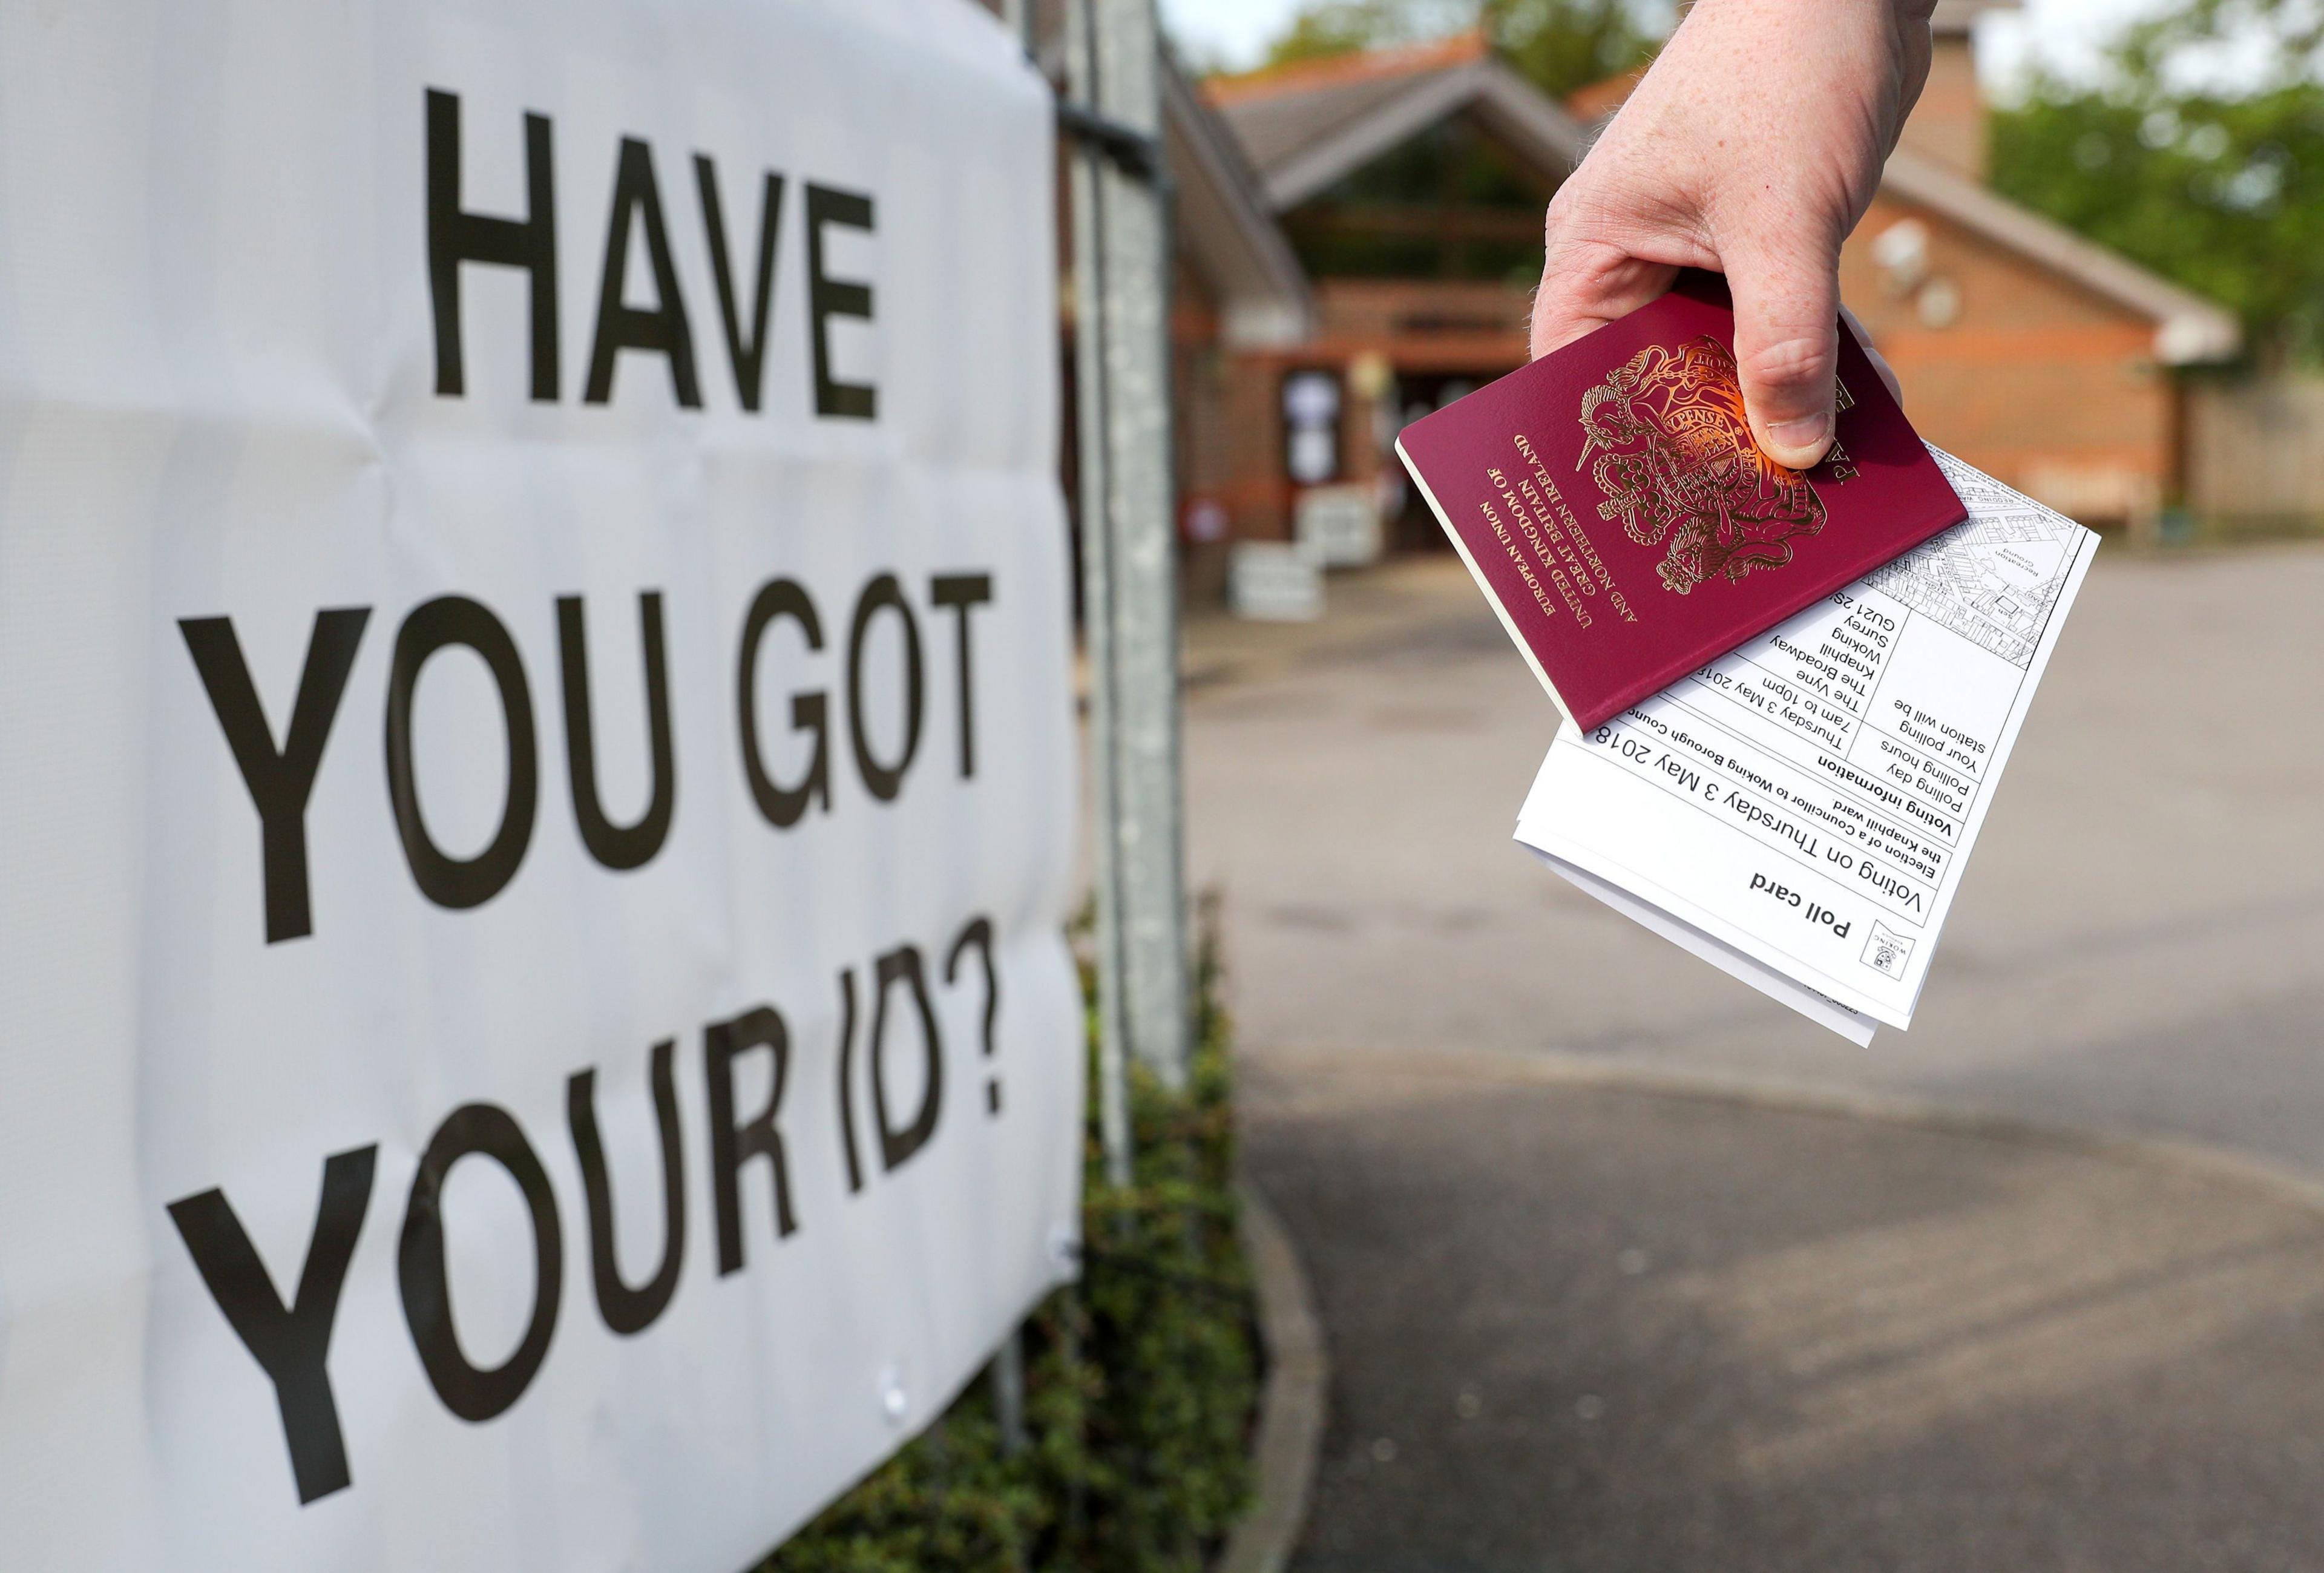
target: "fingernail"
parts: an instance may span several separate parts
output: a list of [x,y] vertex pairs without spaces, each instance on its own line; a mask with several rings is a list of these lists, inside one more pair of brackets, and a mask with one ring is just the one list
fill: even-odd
[[1768,428],[1768,435],[1778,445],[1787,449],[1811,449],[1821,445],[1831,433],[1832,427],[1832,415],[1827,412],[1771,423]]

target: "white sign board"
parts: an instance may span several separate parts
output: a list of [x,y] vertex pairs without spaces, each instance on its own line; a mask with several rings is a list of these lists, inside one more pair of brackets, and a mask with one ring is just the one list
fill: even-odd
[[1237,615],[1250,620],[1292,622],[1315,621],[1324,614],[1324,587],[1323,572],[1316,561],[1300,548],[1285,542],[1238,541],[1229,560],[1229,603]]
[[1303,554],[1324,568],[1364,567],[1378,561],[1383,551],[1382,523],[1377,491],[1371,483],[1350,483],[1307,488],[1299,494],[1295,505],[1295,538]]
[[78,0],[0,10],[0,1562],[30,1569],[733,1569],[747,1565],[931,1418],[1070,1262],[1080,1164],[1081,1010],[1060,929],[1076,801],[1056,388],[1052,139],[1047,95],[1000,25],[961,0],[357,0],[346,5]]

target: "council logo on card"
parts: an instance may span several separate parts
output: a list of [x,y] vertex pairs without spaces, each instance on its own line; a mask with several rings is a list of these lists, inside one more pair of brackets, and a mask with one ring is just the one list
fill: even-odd
[[1869,939],[1862,957],[1862,962],[1893,979],[1901,980],[1914,941],[1897,935],[1876,919]]

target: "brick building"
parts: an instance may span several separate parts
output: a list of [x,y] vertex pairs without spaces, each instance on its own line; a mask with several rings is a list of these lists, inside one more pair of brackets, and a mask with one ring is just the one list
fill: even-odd
[[[1230,539],[1266,537],[1290,505],[1279,465],[1238,412],[1252,393],[1240,367],[1265,365],[1314,337],[1318,308],[1307,271],[1287,241],[1264,185],[1239,141],[1192,83],[1166,57],[1161,83],[1162,143],[1174,192],[1172,333],[1176,399],[1173,427],[1189,579],[1195,593],[1214,598],[1223,579]],[[1075,319],[1066,145],[1060,142],[1058,225],[1062,355],[1066,396],[1063,402],[1065,495],[1075,508]],[[1062,95],[1066,79],[1066,0],[973,0],[986,9],[1025,27],[1033,63]]]
[[[1620,79],[1556,104],[1496,60],[1473,35],[1408,50],[1351,56],[1204,84],[1204,96],[1240,144],[1245,170],[1310,280],[1314,329],[1255,343],[1210,338],[1210,359],[1182,396],[1182,428],[1200,439],[1185,476],[1191,506],[1244,539],[1286,539],[1298,495],[1305,485],[1372,485],[1406,544],[1433,543],[1436,530],[1405,491],[1388,443],[1404,421],[1523,363],[1543,207],[1636,80]],[[1994,193],[1984,185],[1987,118],[1971,58],[1971,21],[1991,0],[1943,0],[1932,75],[1867,217],[1842,249],[1842,293],[1904,382],[1908,412],[1929,440],[2089,523],[2144,524],[2185,486],[2183,391],[2175,368],[2232,356],[2239,330],[2231,314]]]

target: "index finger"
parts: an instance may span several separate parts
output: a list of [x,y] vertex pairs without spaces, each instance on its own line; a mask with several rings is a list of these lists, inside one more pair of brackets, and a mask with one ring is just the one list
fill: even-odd
[[1544,274],[1535,300],[1529,331],[1529,356],[1536,360],[1652,301],[1668,291],[1679,270],[1674,264],[1644,260],[1602,242],[1551,246],[1545,254]]

